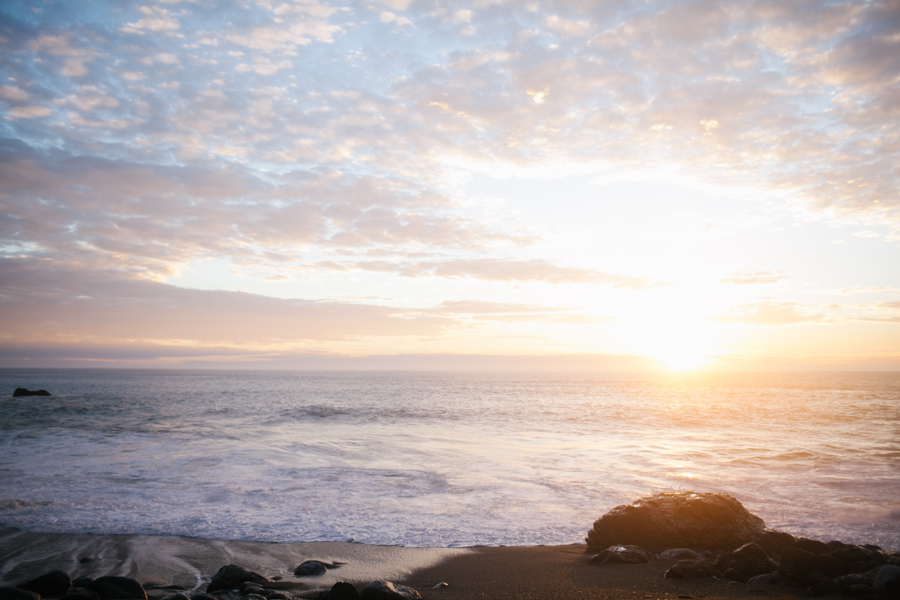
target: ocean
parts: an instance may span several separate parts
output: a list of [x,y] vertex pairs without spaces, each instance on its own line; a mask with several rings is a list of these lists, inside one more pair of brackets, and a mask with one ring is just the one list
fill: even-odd
[[[596,518],[615,506],[660,491],[724,492],[734,496],[772,527],[816,539],[875,544],[900,551],[900,373],[599,374],[209,371],[73,369],[2,369],[0,383],[0,526],[42,533],[142,534],[269,542],[350,541],[381,545],[438,547],[580,543]],[[53,397],[11,398],[14,388],[47,389]]]

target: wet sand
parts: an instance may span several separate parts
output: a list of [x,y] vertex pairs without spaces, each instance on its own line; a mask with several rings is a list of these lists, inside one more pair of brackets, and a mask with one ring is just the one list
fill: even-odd
[[[640,565],[590,565],[583,545],[454,549],[381,546],[336,542],[288,543],[235,542],[164,536],[35,534],[0,527],[0,585],[13,585],[58,568],[73,577],[114,575],[134,578],[145,586],[151,599],[160,599],[174,592],[152,587],[178,584],[190,593],[203,591],[210,577],[224,564],[238,564],[271,579],[278,578],[293,596],[312,597],[339,581],[348,581],[360,588],[376,578],[406,584],[418,590],[424,599],[461,600],[490,598],[496,600],[565,599],[646,600],[713,600],[721,598],[797,597],[782,588],[752,589],[746,584],[735,584],[719,580],[667,580],[662,575],[675,561],[659,560]],[[346,563],[320,577],[294,577],[293,568],[308,559]],[[450,585],[435,590],[441,581]]]

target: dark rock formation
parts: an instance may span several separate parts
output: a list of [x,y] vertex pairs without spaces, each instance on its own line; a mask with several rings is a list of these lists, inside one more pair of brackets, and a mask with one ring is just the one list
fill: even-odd
[[637,500],[633,504],[617,506],[595,522],[586,539],[589,549],[597,550],[616,545],[638,545],[652,552],[660,552],[670,548],[685,547],[697,550],[731,551],[749,542],[756,542],[768,551],[777,553],[781,548],[793,542],[794,538],[789,534],[767,530],[762,519],[750,513],[732,496],[724,494],[683,492],[659,494]]
[[659,554],[659,558],[663,560],[697,560],[701,558],[700,554],[697,552],[688,548],[674,548],[663,551]]
[[778,569],[778,564],[772,560],[763,548],[755,542],[751,542],[742,546],[733,552],[720,555],[715,562],[715,566],[723,575],[727,579],[735,581],[746,582],[752,577],[773,572]]
[[32,391],[25,388],[16,388],[13,393],[13,397],[43,396],[46,397],[51,396],[51,394],[45,390],[41,389],[41,390]]
[[212,578],[207,587],[207,593],[224,590],[239,589],[245,582],[262,583],[270,582],[265,577],[236,565],[232,565],[222,566]]
[[601,552],[592,558],[589,562],[593,564],[623,563],[628,564],[636,564],[649,562],[652,556],[643,549],[638,546],[630,545],[622,545],[618,546],[612,546]]
[[810,574],[818,573],[828,577],[834,577],[844,573],[842,561],[828,554],[817,555],[797,547],[792,546],[783,550],[778,571],[787,576],[802,579],[806,579]]
[[333,585],[331,589],[316,596],[316,600],[359,600],[360,594],[353,584],[345,582],[338,582]]
[[106,576],[93,580],[86,589],[97,594],[101,600],[110,600],[133,599],[147,600],[147,595],[141,584],[135,580],[126,577]]
[[60,570],[56,570],[47,573],[18,585],[18,588],[35,592],[44,597],[48,596],[55,597],[63,596],[68,589],[72,587],[72,582],[66,572]]
[[40,600],[41,596],[34,592],[13,587],[0,587],[0,600]]
[[86,576],[80,576],[72,581],[72,587],[86,588],[91,582],[93,578]]
[[900,586],[900,567],[893,565],[885,565],[879,569],[873,583],[874,587],[878,590],[886,590],[893,585]]
[[664,577],[676,579],[688,579],[703,578],[720,577],[721,575],[715,567],[711,564],[702,560],[687,559],[679,561],[664,573]]
[[415,589],[405,586],[382,580],[378,580],[370,583],[360,591],[360,600],[420,600],[421,596]]

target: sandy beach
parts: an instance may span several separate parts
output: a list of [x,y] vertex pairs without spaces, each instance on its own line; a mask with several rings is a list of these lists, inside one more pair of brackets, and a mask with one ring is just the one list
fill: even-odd
[[[173,591],[162,586],[182,586],[189,594],[203,591],[210,576],[225,564],[237,564],[279,581],[294,596],[311,598],[340,580],[360,586],[381,578],[414,587],[425,599],[462,600],[479,598],[506,599],[600,599],[679,600],[791,595],[781,587],[763,590],[719,580],[667,580],[662,575],[675,561],[658,560],[639,565],[591,565],[584,545],[519,547],[433,548],[412,548],[333,542],[295,543],[291,544],[223,541],[167,536],[35,534],[0,528],[0,585],[9,586],[58,568],[73,577],[113,575],[131,577],[145,586],[151,599],[168,597]],[[294,577],[293,568],[309,558],[345,564],[318,577]],[[447,587],[434,588],[443,581]]]

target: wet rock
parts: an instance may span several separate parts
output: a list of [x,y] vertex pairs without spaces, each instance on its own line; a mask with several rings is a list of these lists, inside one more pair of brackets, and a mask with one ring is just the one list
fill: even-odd
[[360,591],[360,600],[417,600],[422,599],[420,595],[415,589],[405,586],[382,580],[377,580],[370,583]]
[[885,565],[880,568],[877,573],[874,580],[873,585],[876,590],[885,590],[893,584],[900,585],[900,567],[893,565]]
[[[96,593],[82,586],[73,586],[67,590],[63,597],[64,600],[100,600],[100,596]],[[88,583],[90,583],[89,579]]]
[[753,576],[748,581],[748,586],[779,586],[784,585],[784,582],[778,574],[774,572]]
[[862,584],[855,584],[847,587],[841,587],[841,594],[848,597],[867,596],[874,595],[875,590],[870,586]]
[[334,568],[334,565],[316,560],[307,560],[297,566],[293,572],[295,576],[319,576],[325,574],[329,568]]
[[[728,579],[734,581],[747,582],[751,577],[776,571],[778,567],[777,563],[771,559],[765,550],[755,542],[751,542],[730,553],[720,555],[714,564],[717,569]],[[733,575],[729,575],[729,571],[734,571]]]
[[870,587],[874,586],[875,573],[869,574],[852,574],[836,577],[833,581],[842,589],[849,588],[855,585],[864,585]]
[[804,590],[803,595],[809,597],[819,597],[838,593],[840,589],[832,580],[826,580],[814,584]]
[[283,592],[275,591],[277,592],[270,592],[265,595],[266,600],[289,600],[290,596]]
[[317,597],[316,600],[359,600],[360,594],[354,585],[346,582],[336,582],[329,591],[324,592]]
[[203,593],[198,593],[200,594],[195,594],[191,596],[191,600],[221,600],[215,596]]
[[45,390],[41,389],[41,390],[32,391],[25,388],[16,388],[13,393],[13,397],[22,397],[37,396],[48,397],[52,395]]
[[776,550],[794,539],[790,534],[762,535],[767,531],[763,520],[747,511],[735,498],[726,494],[684,492],[659,494],[640,499],[630,505],[617,506],[595,522],[586,539],[589,549],[597,550],[616,545],[637,545],[651,552],[661,552],[670,548],[686,547],[694,549],[731,551],[749,542],[757,542],[768,550]]
[[852,568],[855,566],[865,564],[869,562],[873,556],[873,552],[861,546],[846,546],[830,553],[830,555],[844,563],[847,567]]
[[264,588],[257,583],[250,581],[246,581],[241,584],[239,588],[242,594],[253,594],[264,595]]
[[101,600],[110,600],[133,599],[147,600],[147,595],[140,583],[133,579],[125,577],[109,576],[105,576],[94,580],[88,585],[87,589],[97,594]]
[[72,587],[86,588],[89,584],[93,581],[91,577],[85,576],[80,576],[72,581]]
[[659,558],[663,560],[696,560],[700,559],[700,554],[695,551],[688,548],[674,548],[663,551],[659,554]]
[[817,573],[832,577],[843,574],[843,562],[828,554],[816,555],[800,548],[790,546],[782,552],[780,564],[778,569],[781,574],[791,577],[802,579],[807,578],[810,574]]
[[[827,554],[837,548],[831,548],[826,544],[820,541],[800,537],[791,546],[798,548],[815,555]],[[838,542],[843,547],[845,545]]]
[[13,587],[0,587],[0,600],[40,600],[41,596],[34,592]]
[[604,564],[613,563],[636,564],[649,562],[652,558],[650,554],[638,546],[630,545],[618,545],[616,546],[611,546],[593,557],[589,562],[592,564]]
[[269,581],[265,577],[236,565],[231,564],[221,567],[213,577],[207,587],[207,593],[223,590],[239,589],[246,582],[264,583]]
[[664,577],[675,579],[686,579],[705,578],[720,577],[721,575],[713,564],[700,560],[695,560],[687,559],[679,561],[664,573]]
[[68,589],[72,587],[72,582],[67,573],[60,570],[55,570],[20,584],[16,587],[34,592],[44,597],[58,597],[64,595]]
[[164,600],[191,600],[186,594],[182,593],[177,593],[170,596],[169,596]]
[[247,593],[249,594],[244,594],[244,598],[247,600],[266,600],[265,596],[264,596],[260,594],[252,593]]

